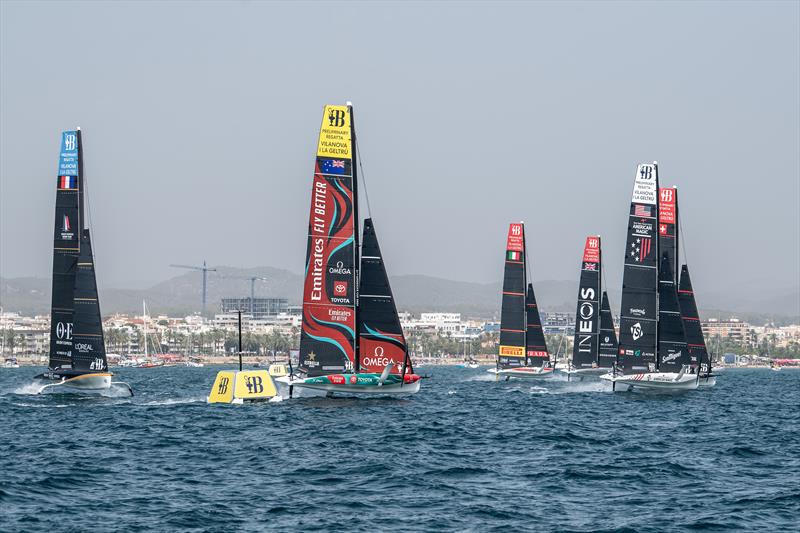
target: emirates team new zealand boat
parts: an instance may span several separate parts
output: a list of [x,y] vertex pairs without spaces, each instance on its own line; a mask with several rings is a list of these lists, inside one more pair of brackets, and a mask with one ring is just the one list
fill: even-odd
[[570,376],[575,375],[584,376],[591,375],[598,376],[612,369],[616,359],[617,345],[607,294],[601,290],[602,284],[602,256],[600,236],[588,236],[586,240],[581,265],[572,359],[566,372]]
[[346,106],[330,105],[325,107],[319,140],[313,181],[303,299],[303,316],[298,369],[278,381],[289,385],[290,397],[294,386],[332,392],[379,394],[407,394],[419,392],[420,376],[415,374],[400,323],[373,222],[370,217],[364,220],[363,239],[359,242],[359,214],[356,141],[352,104]]
[[550,361],[538,308],[532,284],[528,282],[526,291],[527,271],[527,260],[524,223],[510,223],[507,239],[502,297],[500,338],[496,368],[487,370],[498,377],[532,379],[544,378],[553,374],[554,366]]
[[[108,390],[112,384],[112,373],[108,371],[90,233],[84,213],[85,185],[81,132],[79,128],[75,131],[64,131],[62,135],[57,183],[53,263],[50,347],[48,371],[34,378],[42,385],[38,392],[92,392]],[[129,392],[133,394],[129,384],[121,383]]]
[[624,268],[620,333],[617,363],[611,372],[600,378],[632,388],[643,388],[668,390],[695,389],[698,385],[698,376],[693,371],[679,306],[674,266],[670,259],[675,257],[674,242],[662,245],[659,235],[663,235],[668,228],[657,227],[664,219],[659,217],[659,194],[658,167],[655,163],[638,165],[630,211]]

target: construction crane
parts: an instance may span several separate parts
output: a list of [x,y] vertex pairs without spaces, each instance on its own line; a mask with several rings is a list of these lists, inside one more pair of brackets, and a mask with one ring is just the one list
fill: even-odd
[[249,280],[251,283],[250,306],[249,310],[251,317],[254,317],[254,287],[256,281],[268,281],[268,278],[264,277],[254,276],[221,276],[228,279],[232,279]]
[[206,312],[207,282],[207,272],[212,271],[216,271],[216,268],[211,268],[206,266],[206,261],[204,261],[202,266],[196,266],[175,264],[171,264],[170,267],[180,268],[193,270],[198,271],[202,271],[203,274],[202,279],[202,310],[204,316]]

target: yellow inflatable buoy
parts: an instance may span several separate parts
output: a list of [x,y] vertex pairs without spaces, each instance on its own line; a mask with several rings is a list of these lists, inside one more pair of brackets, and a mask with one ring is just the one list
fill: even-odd
[[266,370],[250,370],[246,371],[219,371],[207,399],[208,403],[242,403],[246,401],[258,401],[269,400],[278,396],[278,391],[272,378]]

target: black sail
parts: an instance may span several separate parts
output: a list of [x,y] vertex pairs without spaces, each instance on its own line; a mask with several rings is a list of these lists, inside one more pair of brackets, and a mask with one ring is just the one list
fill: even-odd
[[630,208],[625,252],[622,297],[620,318],[619,367],[625,374],[656,371],[658,301],[657,297],[658,275],[658,236],[656,226],[658,219],[658,166],[654,163],[638,165]]
[[701,325],[697,306],[692,284],[687,265],[682,265],[678,295],[679,304],[685,332],[688,350],[691,356],[691,363],[694,365],[700,364],[700,372],[707,373],[710,369],[710,360]]
[[523,223],[511,223],[509,227],[505,257],[504,276],[502,295],[501,320],[498,357],[498,368],[511,368],[524,366],[526,351],[526,308],[525,295],[526,261],[524,227]]
[[604,290],[602,297],[600,316],[600,328],[599,343],[598,366],[602,368],[612,368],[616,360],[618,347],[616,333],[614,327],[612,314],[607,294]]
[[89,229],[83,229],[80,245],[80,254],[77,264],[74,295],[72,367],[77,371],[107,371],[107,363],[102,324],[95,273],[92,248]]
[[364,221],[361,251],[361,262],[358,307],[359,331],[359,370],[367,372],[382,372],[387,364],[392,364],[391,373],[402,374],[405,366],[405,373],[413,373],[410,359],[407,354],[407,347],[378,241],[372,220],[368,218]]
[[527,325],[526,344],[527,366],[533,366],[540,367],[544,363],[549,362],[549,356],[539,311],[534,292],[533,285],[529,283],[527,287],[526,302],[526,315]]
[[601,274],[601,249],[599,236],[589,236],[586,240],[582,259],[578,294],[572,360],[572,367],[576,369],[586,369],[596,367],[598,362],[600,315]]
[[82,153],[80,131],[66,131],[62,134],[57,181],[53,257],[51,314],[49,361],[49,369],[72,368],[73,332],[73,301],[78,258],[80,251],[79,237],[83,221],[83,209],[81,193],[82,185]]
[[659,309],[658,332],[658,370],[662,372],[678,372],[682,366],[691,363],[691,357],[687,348],[686,338],[678,300],[677,287],[673,277],[673,269],[666,252],[662,256],[661,265],[659,269]]

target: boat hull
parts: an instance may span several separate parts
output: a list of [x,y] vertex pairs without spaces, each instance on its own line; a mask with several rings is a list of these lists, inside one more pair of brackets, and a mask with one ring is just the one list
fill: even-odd
[[708,388],[716,386],[716,376],[712,375],[708,376],[704,376],[700,375],[698,382],[698,388]]
[[553,375],[554,369],[549,367],[543,368],[539,367],[535,368],[531,367],[518,367],[520,368],[498,369],[489,369],[487,372],[494,374],[499,378],[500,377],[524,379],[542,379],[547,378]]
[[611,373],[604,374],[599,378],[618,385],[625,386],[629,388],[636,388],[667,391],[672,390],[693,390],[698,388],[698,378],[696,374],[683,373],[652,372],[654,373],[633,374],[627,375],[619,374],[615,376]]
[[102,392],[110,389],[112,381],[113,374],[108,372],[101,372],[97,373],[90,373],[68,378],[64,377],[60,379],[43,379],[44,384],[38,393],[49,392],[61,392],[65,393],[78,392]]
[[420,377],[414,374],[405,376],[405,382],[400,375],[389,375],[384,382],[380,385],[380,374],[338,374],[334,375],[300,378],[289,376],[277,378],[276,382],[293,387],[305,388],[333,393],[335,392],[353,394],[380,395],[387,395],[414,394],[420,390]]

